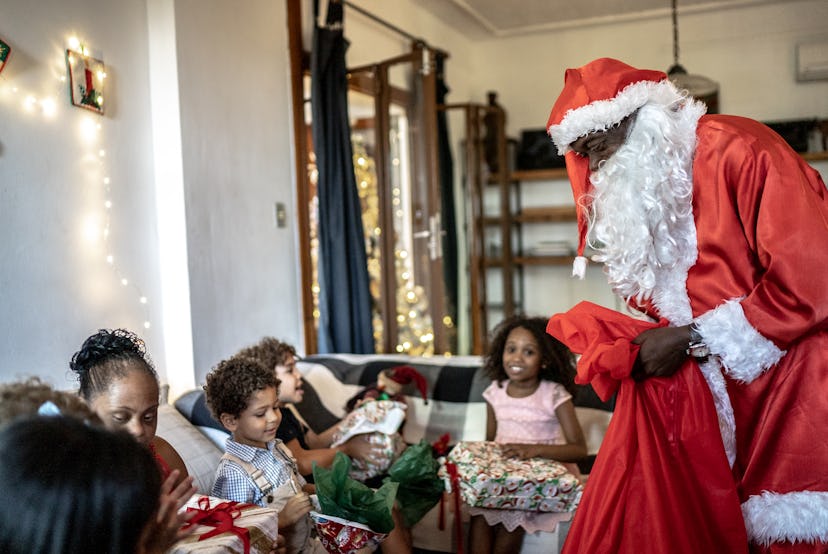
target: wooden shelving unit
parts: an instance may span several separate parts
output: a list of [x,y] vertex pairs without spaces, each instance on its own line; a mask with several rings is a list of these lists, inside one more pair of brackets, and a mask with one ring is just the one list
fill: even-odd
[[[498,213],[483,213],[481,197],[474,199],[480,214],[474,225],[476,236],[474,242],[481,246],[473,260],[481,275],[476,284],[480,304],[478,314],[472,316],[479,320],[479,328],[488,329],[489,323],[528,309],[524,295],[524,268],[531,267],[569,268],[575,258],[570,252],[562,255],[532,254],[524,248],[522,239],[523,229],[526,225],[572,223],[577,220],[577,209],[574,204],[564,205],[523,205],[521,199],[521,185],[528,182],[563,181],[568,178],[565,168],[512,171],[505,175],[495,174],[489,176],[485,184],[478,189],[480,197],[487,192],[497,195]],[[502,297],[494,297],[487,285],[495,284],[499,280]],[[497,248],[485,245],[492,240],[492,236],[496,237]],[[486,337],[482,336],[479,341],[484,345]]]

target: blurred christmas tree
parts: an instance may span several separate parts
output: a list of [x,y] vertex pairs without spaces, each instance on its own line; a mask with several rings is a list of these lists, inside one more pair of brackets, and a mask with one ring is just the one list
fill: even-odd
[[[407,247],[403,242],[397,230],[408,224],[403,210],[399,208],[401,191],[398,186],[392,189],[394,209],[394,260],[397,296],[395,300],[397,324],[396,352],[414,355],[433,355],[433,326],[428,311],[428,304],[424,288],[415,284]],[[372,296],[373,334],[377,351],[381,353],[384,331],[380,301],[382,275],[380,211],[375,161],[367,147],[364,138],[355,133],[352,138],[356,182],[362,209],[362,218],[365,240],[370,292]]]

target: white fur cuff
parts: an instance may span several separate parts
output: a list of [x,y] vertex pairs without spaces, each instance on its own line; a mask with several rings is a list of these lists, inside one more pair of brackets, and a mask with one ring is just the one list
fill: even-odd
[[719,356],[727,374],[739,381],[750,383],[779,361],[785,353],[772,342],[761,335],[748,321],[738,300],[730,300],[696,319],[696,326],[712,353]]
[[765,545],[777,542],[812,542],[828,543],[828,492],[803,491],[779,494],[766,491],[759,495],[753,495],[741,505],[749,541]]

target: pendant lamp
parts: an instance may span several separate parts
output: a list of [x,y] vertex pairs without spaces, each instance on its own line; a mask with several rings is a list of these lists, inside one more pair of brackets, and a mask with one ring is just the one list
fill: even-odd
[[709,113],[718,113],[718,96],[719,86],[717,82],[702,75],[690,74],[679,62],[679,43],[677,9],[677,0],[672,0],[673,58],[674,63],[667,71],[669,79],[680,89],[687,90],[689,94],[707,105]]

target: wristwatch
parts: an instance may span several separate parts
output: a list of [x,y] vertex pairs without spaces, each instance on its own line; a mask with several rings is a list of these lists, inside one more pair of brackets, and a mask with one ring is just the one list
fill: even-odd
[[696,327],[695,323],[691,324],[689,329],[690,333],[690,339],[686,353],[701,363],[705,362],[711,354],[711,351]]

